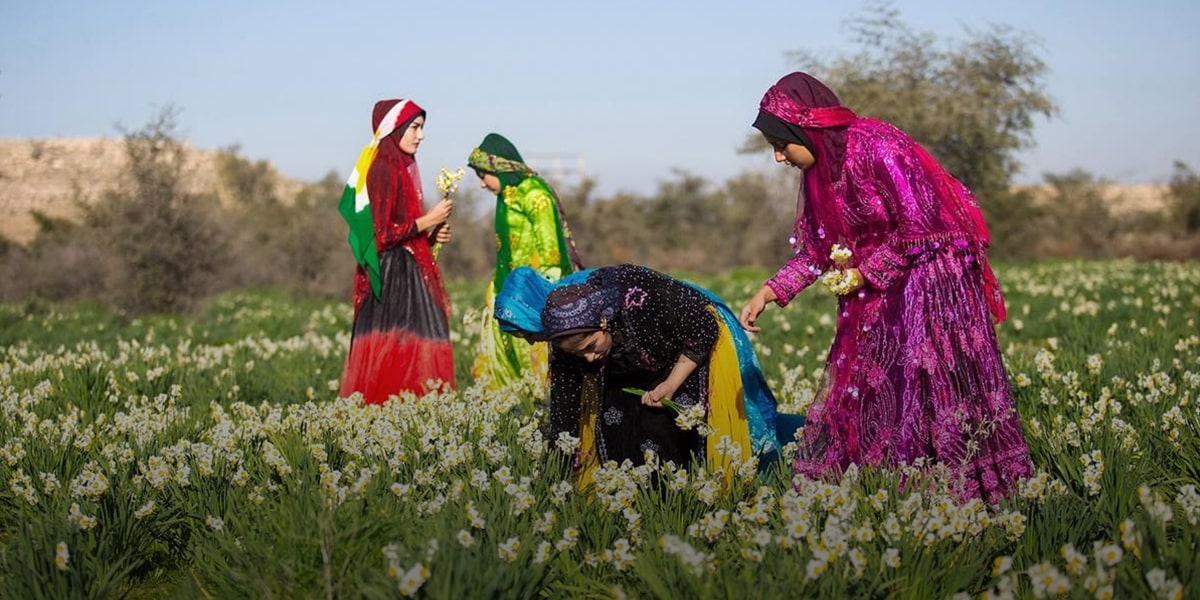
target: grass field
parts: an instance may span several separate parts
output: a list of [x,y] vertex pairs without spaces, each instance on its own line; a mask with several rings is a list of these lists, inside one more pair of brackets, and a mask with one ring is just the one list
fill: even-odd
[[[469,387],[481,285],[454,285],[456,363],[461,391],[368,408],[335,397],[350,328],[350,304],[291,298],[268,290],[215,298],[200,315],[126,319],[93,305],[0,305],[0,596],[19,598],[341,598],[413,596],[435,598],[639,598],[966,597],[1183,598],[1200,594],[1200,264],[1050,263],[1002,268],[1011,319],[998,330],[1038,474],[1001,507],[953,501],[936,469],[913,469],[902,491],[899,473],[861,468],[833,481],[796,481],[781,467],[725,486],[721,475],[667,466],[601,470],[595,495],[581,498],[564,478],[561,455],[543,442],[536,428],[544,391],[531,382],[502,393]],[[769,381],[786,410],[802,411],[812,399],[833,329],[833,299],[814,288],[785,310],[769,309],[756,342]],[[696,280],[739,306],[766,274],[741,272]]]

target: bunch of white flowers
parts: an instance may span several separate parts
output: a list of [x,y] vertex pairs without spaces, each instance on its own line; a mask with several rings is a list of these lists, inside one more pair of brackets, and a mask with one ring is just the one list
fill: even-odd
[[850,249],[835,243],[831,249],[830,258],[835,268],[829,270],[820,276],[820,281],[830,292],[840,296],[848,294],[860,288],[864,282],[858,269],[848,268],[849,262],[853,254]]
[[707,571],[715,570],[715,564],[711,555],[697,550],[675,535],[667,534],[660,537],[659,546],[665,553],[677,556],[694,576],[698,576]]
[[1104,471],[1103,453],[1099,450],[1093,450],[1091,453],[1083,455],[1080,460],[1084,468],[1084,483],[1090,496],[1096,496],[1100,494],[1101,490],[1100,482]]

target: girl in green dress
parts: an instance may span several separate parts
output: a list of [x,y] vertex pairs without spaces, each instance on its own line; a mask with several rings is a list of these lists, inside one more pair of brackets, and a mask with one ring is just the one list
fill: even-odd
[[530,344],[502,331],[492,314],[496,292],[502,288],[506,276],[516,267],[529,266],[549,281],[554,281],[582,267],[555,194],[551,187],[527,165],[514,145],[500,134],[490,133],[470,154],[468,164],[480,179],[481,187],[496,194],[495,226],[497,249],[495,273],[487,292],[479,353],[472,367],[472,376],[477,380],[486,380],[494,389],[519,381],[531,369],[545,382],[547,370],[548,351],[544,343]]

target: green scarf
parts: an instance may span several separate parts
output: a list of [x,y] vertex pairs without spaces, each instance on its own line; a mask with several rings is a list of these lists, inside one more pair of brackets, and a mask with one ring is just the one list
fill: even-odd
[[[468,165],[473,169],[495,175],[500,180],[501,187],[497,196],[495,216],[495,229],[498,240],[498,252],[494,286],[497,291],[501,289],[504,281],[511,269],[512,253],[507,213],[508,205],[503,199],[506,188],[515,188],[528,178],[533,177],[538,179],[535,171],[526,164],[516,147],[506,138],[496,133],[489,133],[480,145],[472,151],[468,159]],[[561,256],[565,258],[569,256],[566,242],[564,238],[561,216],[557,206],[557,199],[549,186],[542,184],[555,200],[555,215],[559,222],[557,229]],[[571,271],[569,260],[563,274]]]

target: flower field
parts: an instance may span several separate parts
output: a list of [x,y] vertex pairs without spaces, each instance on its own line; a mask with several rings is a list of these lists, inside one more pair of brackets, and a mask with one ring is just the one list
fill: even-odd
[[[572,440],[543,440],[537,426],[545,393],[534,381],[496,393],[473,386],[469,375],[483,286],[454,286],[456,363],[462,389],[372,408],[335,396],[350,331],[350,303],[295,299],[270,291],[222,296],[199,315],[125,319],[91,305],[0,305],[0,596],[19,598],[539,598],[1196,598],[1200,584],[1200,264],[1040,263],[1000,269],[1011,317],[998,329],[1037,473],[1002,506],[955,502],[937,468],[915,464],[904,474],[863,467],[830,481],[795,480],[780,463],[732,481],[689,465],[608,466],[597,473],[595,494],[577,495],[562,465]],[[814,288],[785,310],[769,308],[755,341],[766,373],[785,410],[800,413],[812,399],[833,329],[833,298]],[[747,272],[697,280],[740,307],[766,274]]]

